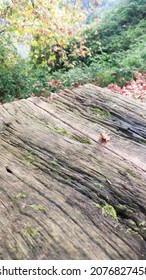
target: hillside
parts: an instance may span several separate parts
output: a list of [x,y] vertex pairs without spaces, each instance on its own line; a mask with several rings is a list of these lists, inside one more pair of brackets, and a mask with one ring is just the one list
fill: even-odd
[[82,33],[85,38],[85,47],[89,50],[89,54],[84,58],[80,58],[82,65],[86,65],[85,72],[94,73],[93,77],[97,80],[99,85],[103,86],[107,85],[112,82],[116,82],[120,85],[124,85],[124,78],[126,81],[130,79],[135,71],[146,72],[146,44],[145,46],[146,38],[146,2],[143,0],[135,1],[131,0],[127,1],[121,1],[120,5],[116,5],[111,9],[103,14],[101,19],[98,23],[94,23],[92,28]]
[[[110,83],[121,87],[126,86],[131,79],[130,84],[135,85],[135,72],[142,74],[143,79],[142,83],[142,94],[145,89],[146,55],[146,4],[145,0],[124,0],[117,3],[103,12],[100,20],[96,19],[88,25],[83,25],[83,29],[79,35],[75,37],[73,31],[68,31],[68,26],[66,33],[73,34],[66,39],[62,32],[62,39],[60,39],[60,30],[53,31],[54,40],[52,36],[47,41],[51,42],[51,48],[43,41],[46,36],[35,35],[31,43],[31,57],[30,61],[24,60],[17,56],[15,51],[10,48],[8,39],[8,45],[1,39],[2,44],[0,50],[0,100],[2,103],[11,100],[27,97],[31,95],[48,95],[52,92],[67,87],[77,86],[88,82],[96,84],[102,87],[108,86],[115,91],[116,86],[111,87]],[[119,93],[124,91],[117,87]],[[55,43],[55,40],[59,40],[59,43]]]
[[[124,1],[120,1],[120,4],[116,4],[107,11],[105,11],[99,21],[95,19],[91,26],[82,32],[82,41],[71,41],[70,45],[65,49],[68,56],[68,61],[71,69],[63,68],[51,73],[51,81],[60,81],[59,87],[68,87],[73,85],[77,86],[88,82],[96,84],[102,87],[108,86],[109,88],[118,93],[140,99],[145,102],[146,98],[146,74],[145,76],[146,68],[146,44],[145,46],[146,38],[146,4],[145,0],[126,0]],[[72,55],[72,50],[75,44],[83,55],[76,56]],[[50,83],[51,90],[58,90],[55,82]]]
[[[103,14],[101,20],[98,22],[93,23],[91,27],[82,33],[82,36],[86,54],[78,57],[69,56],[69,60],[74,66],[71,70],[65,71],[63,69],[52,73],[53,79],[59,80],[63,86],[66,86],[83,84],[87,82],[91,82],[103,87],[107,87],[116,92],[124,95],[140,99],[144,102],[146,101],[146,44],[146,2],[143,0],[135,1],[131,1],[122,1],[120,5],[116,5],[108,11]],[[72,44],[79,44],[76,42],[72,42]]]

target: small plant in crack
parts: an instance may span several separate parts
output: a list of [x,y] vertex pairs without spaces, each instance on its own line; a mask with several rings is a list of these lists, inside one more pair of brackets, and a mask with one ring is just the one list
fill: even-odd
[[34,229],[35,228],[31,228],[33,227],[27,223],[27,224],[24,225],[24,234],[25,236],[33,238],[34,237],[38,234],[38,230]]
[[117,213],[113,206],[107,203],[103,206],[102,206],[98,204],[94,203],[94,205],[98,208],[102,210],[102,214],[105,216],[110,216],[112,219],[117,220],[118,220]]
[[24,191],[23,191],[19,193],[18,194],[16,197],[16,198],[20,198],[23,199],[27,197],[29,195]]
[[41,205],[34,204],[30,204],[29,206],[28,204],[28,207],[33,209],[37,211],[44,212],[45,212],[44,206],[43,208]]

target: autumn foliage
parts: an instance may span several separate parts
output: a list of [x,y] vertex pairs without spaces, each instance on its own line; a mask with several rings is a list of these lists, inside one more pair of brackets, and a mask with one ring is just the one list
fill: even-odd
[[[93,83],[101,87],[107,87],[113,91],[126,96],[130,96],[145,102],[146,80],[146,42],[146,4],[145,0],[131,0],[123,1],[112,10],[107,12],[103,18],[99,19],[93,9],[93,18],[92,23],[88,21],[82,8],[83,0],[72,1],[70,0],[20,0],[8,0],[6,1],[1,1],[0,10],[0,101],[5,102],[16,99],[25,98],[31,95],[46,96],[50,94],[66,87],[77,86],[87,83]],[[23,59],[18,54],[14,46],[16,42],[30,45],[30,52],[29,59]],[[93,6],[97,5],[96,1],[88,1]]]
[[[3,19],[3,26],[0,27],[5,30],[5,36],[10,39],[14,42],[23,42],[28,43],[31,47],[31,59],[32,63],[39,65],[43,67],[46,66],[50,67],[50,70],[55,70],[62,66],[70,67],[67,50],[66,50],[68,46],[73,39],[80,41],[80,29],[84,20],[84,14],[80,7],[80,1],[76,1],[76,5],[71,2],[67,4],[65,1],[52,0],[41,0],[29,1],[23,0],[19,1],[15,0],[3,5],[1,11],[1,15]],[[85,55],[85,51],[83,54],[83,41],[79,46],[75,45],[72,45],[72,55]]]
[[130,80],[126,86],[121,87],[116,84],[111,84],[106,87],[111,90],[124,96],[133,97],[142,101],[146,101],[146,73],[139,73],[137,70],[134,74],[133,79]]

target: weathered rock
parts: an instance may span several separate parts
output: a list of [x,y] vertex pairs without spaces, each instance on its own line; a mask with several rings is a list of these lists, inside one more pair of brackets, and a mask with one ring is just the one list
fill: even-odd
[[146,105],[91,85],[85,85],[78,88],[63,91],[57,94],[54,93],[51,99],[33,97],[26,100],[21,100],[0,106],[0,223],[0,259],[146,259]]

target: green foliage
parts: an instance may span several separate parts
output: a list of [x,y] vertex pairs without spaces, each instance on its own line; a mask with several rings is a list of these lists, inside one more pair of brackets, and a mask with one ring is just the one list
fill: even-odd
[[[125,0],[120,3],[102,15],[99,24],[96,19],[90,26],[84,26],[80,34],[79,30],[74,30],[75,20],[79,23],[79,17],[74,15],[69,19],[70,12],[62,14],[64,18],[56,18],[55,11],[52,3],[49,12],[52,17],[49,18],[44,7],[45,2],[41,1],[42,8],[36,5],[35,9],[24,2],[24,10],[20,1],[15,1],[20,10],[12,6],[3,11],[7,16],[7,25],[1,26],[0,35],[0,102],[7,102],[19,98],[26,98],[31,95],[43,96],[47,96],[61,88],[76,86],[81,84],[93,82],[101,86],[106,86],[111,83],[116,83],[122,87],[133,75],[134,71],[146,72],[146,34],[146,0]],[[24,29],[31,34],[32,38],[31,43],[31,55],[29,61],[21,59],[13,46],[12,37],[19,33],[19,39],[24,33]],[[27,18],[30,24],[23,25]],[[55,5],[59,5],[54,0]],[[62,11],[65,11],[62,5]],[[62,20],[66,20],[65,24]]]
[[[82,36],[84,44],[84,48],[88,51],[84,57],[70,57],[70,63],[75,65],[78,64],[84,71],[85,76],[87,71],[89,74],[88,80],[92,81],[93,80],[97,82],[101,86],[105,86],[110,83],[117,82],[121,86],[125,84],[125,80],[130,80],[134,71],[138,70],[141,71],[146,71],[146,66],[145,62],[146,56],[146,47],[145,43],[146,39],[146,16],[146,3],[144,0],[134,1],[135,0],[122,2],[121,5],[116,6],[109,12],[103,15],[99,23],[93,23],[91,28],[87,28],[82,32]],[[76,40],[71,44],[79,44]],[[80,80],[83,77],[81,71]],[[72,71],[68,72],[72,74]]]
[[[91,56],[84,59],[84,64],[91,67],[92,70],[96,64],[96,72],[98,76],[98,83],[102,86],[115,81],[120,85],[123,85],[123,78],[127,80],[131,79],[132,75],[135,70],[146,71],[145,58],[146,60],[146,47],[145,43],[146,39],[146,4],[145,0],[139,0],[137,1],[131,0],[122,3],[103,15],[99,23],[100,24],[94,24],[90,30],[86,30],[83,34],[85,37],[85,46],[90,50]],[[99,70],[101,66],[102,71]]]
[[[0,41],[0,97],[0,102],[6,102],[19,98],[25,98],[29,96],[33,93],[35,94],[40,93],[41,89],[43,88],[43,84],[46,80],[43,71],[38,68],[36,71],[32,71],[32,68],[28,61],[25,60],[18,56],[18,55],[11,41],[6,41],[4,44],[2,38]],[[34,86],[35,84],[39,86]]]
[[145,62],[146,56],[146,47],[145,43],[146,39],[146,18],[145,20],[146,3],[144,0],[134,1],[128,1],[130,0],[122,2],[117,6],[113,8],[102,17],[99,24],[93,23],[91,28],[86,28],[82,33],[81,40],[83,40],[84,47],[87,51],[85,56],[72,56],[72,47],[76,45],[79,49],[80,42],[76,40],[73,40],[67,50],[69,64],[75,66],[68,71],[64,71],[60,70],[51,74],[62,82],[62,86],[68,86],[82,84],[89,82],[95,82],[100,86],[106,86],[111,83],[116,83],[121,86],[125,85],[126,81],[131,79],[135,71],[146,72],[146,66]]
[[41,95],[46,96],[50,95],[50,92],[56,91],[59,87],[60,86],[56,84],[53,88],[47,84],[52,78],[52,77],[45,68],[38,68],[34,70],[28,61],[26,61],[22,59],[18,56],[16,54],[16,61],[14,64],[14,60],[11,61],[6,64],[7,63],[1,63],[0,66],[0,102],[1,102],[5,103],[13,100],[18,99],[26,98],[32,95],[36,95],[39,96]]
[[[69,63],[67,48],[73,37],[77,38],[77,34],[79,33],[79,27],[83,18],[83,13],[79,10],[75,8],[73,12],[71,9],[67,9],[66,4],[62,4],[62,1],[54,0],[55,1],[40,0],[36,0],[34,4],[30,1],[23,0],[21,1],[16,0],[14,5],[13,1],[2,1],[0,9],[1,14],[0,33],[0,101],[7,102],[16,98],[23,98],[28,97],[31,93],[39,95],[45,92],[55,91],[58,87],[58,83],[50,87],[46,84],[51,80],[51,73],[49,77],[48,73],[50,73],[61,68],[67,69],[73,67]],[[25,41],[25,37],[31,46],[30,61],[24,61],[19,57],[14,49],[13,44],[18,41],[21,42]],[[75,50],[73,55],[78,55]]]
[[0,40],[0,101],[1,101],[5,102],[14,97],[14,98],[21,94],[21,90],[23,89],[24,84],[22,83],[23,84],[20,83],[21,77],[20,70],[21,64],[17,64],[16,54],[14,48],[10,49],[8,46],[8,42],[5,43],[7,43],[5,46],[2,40]]

